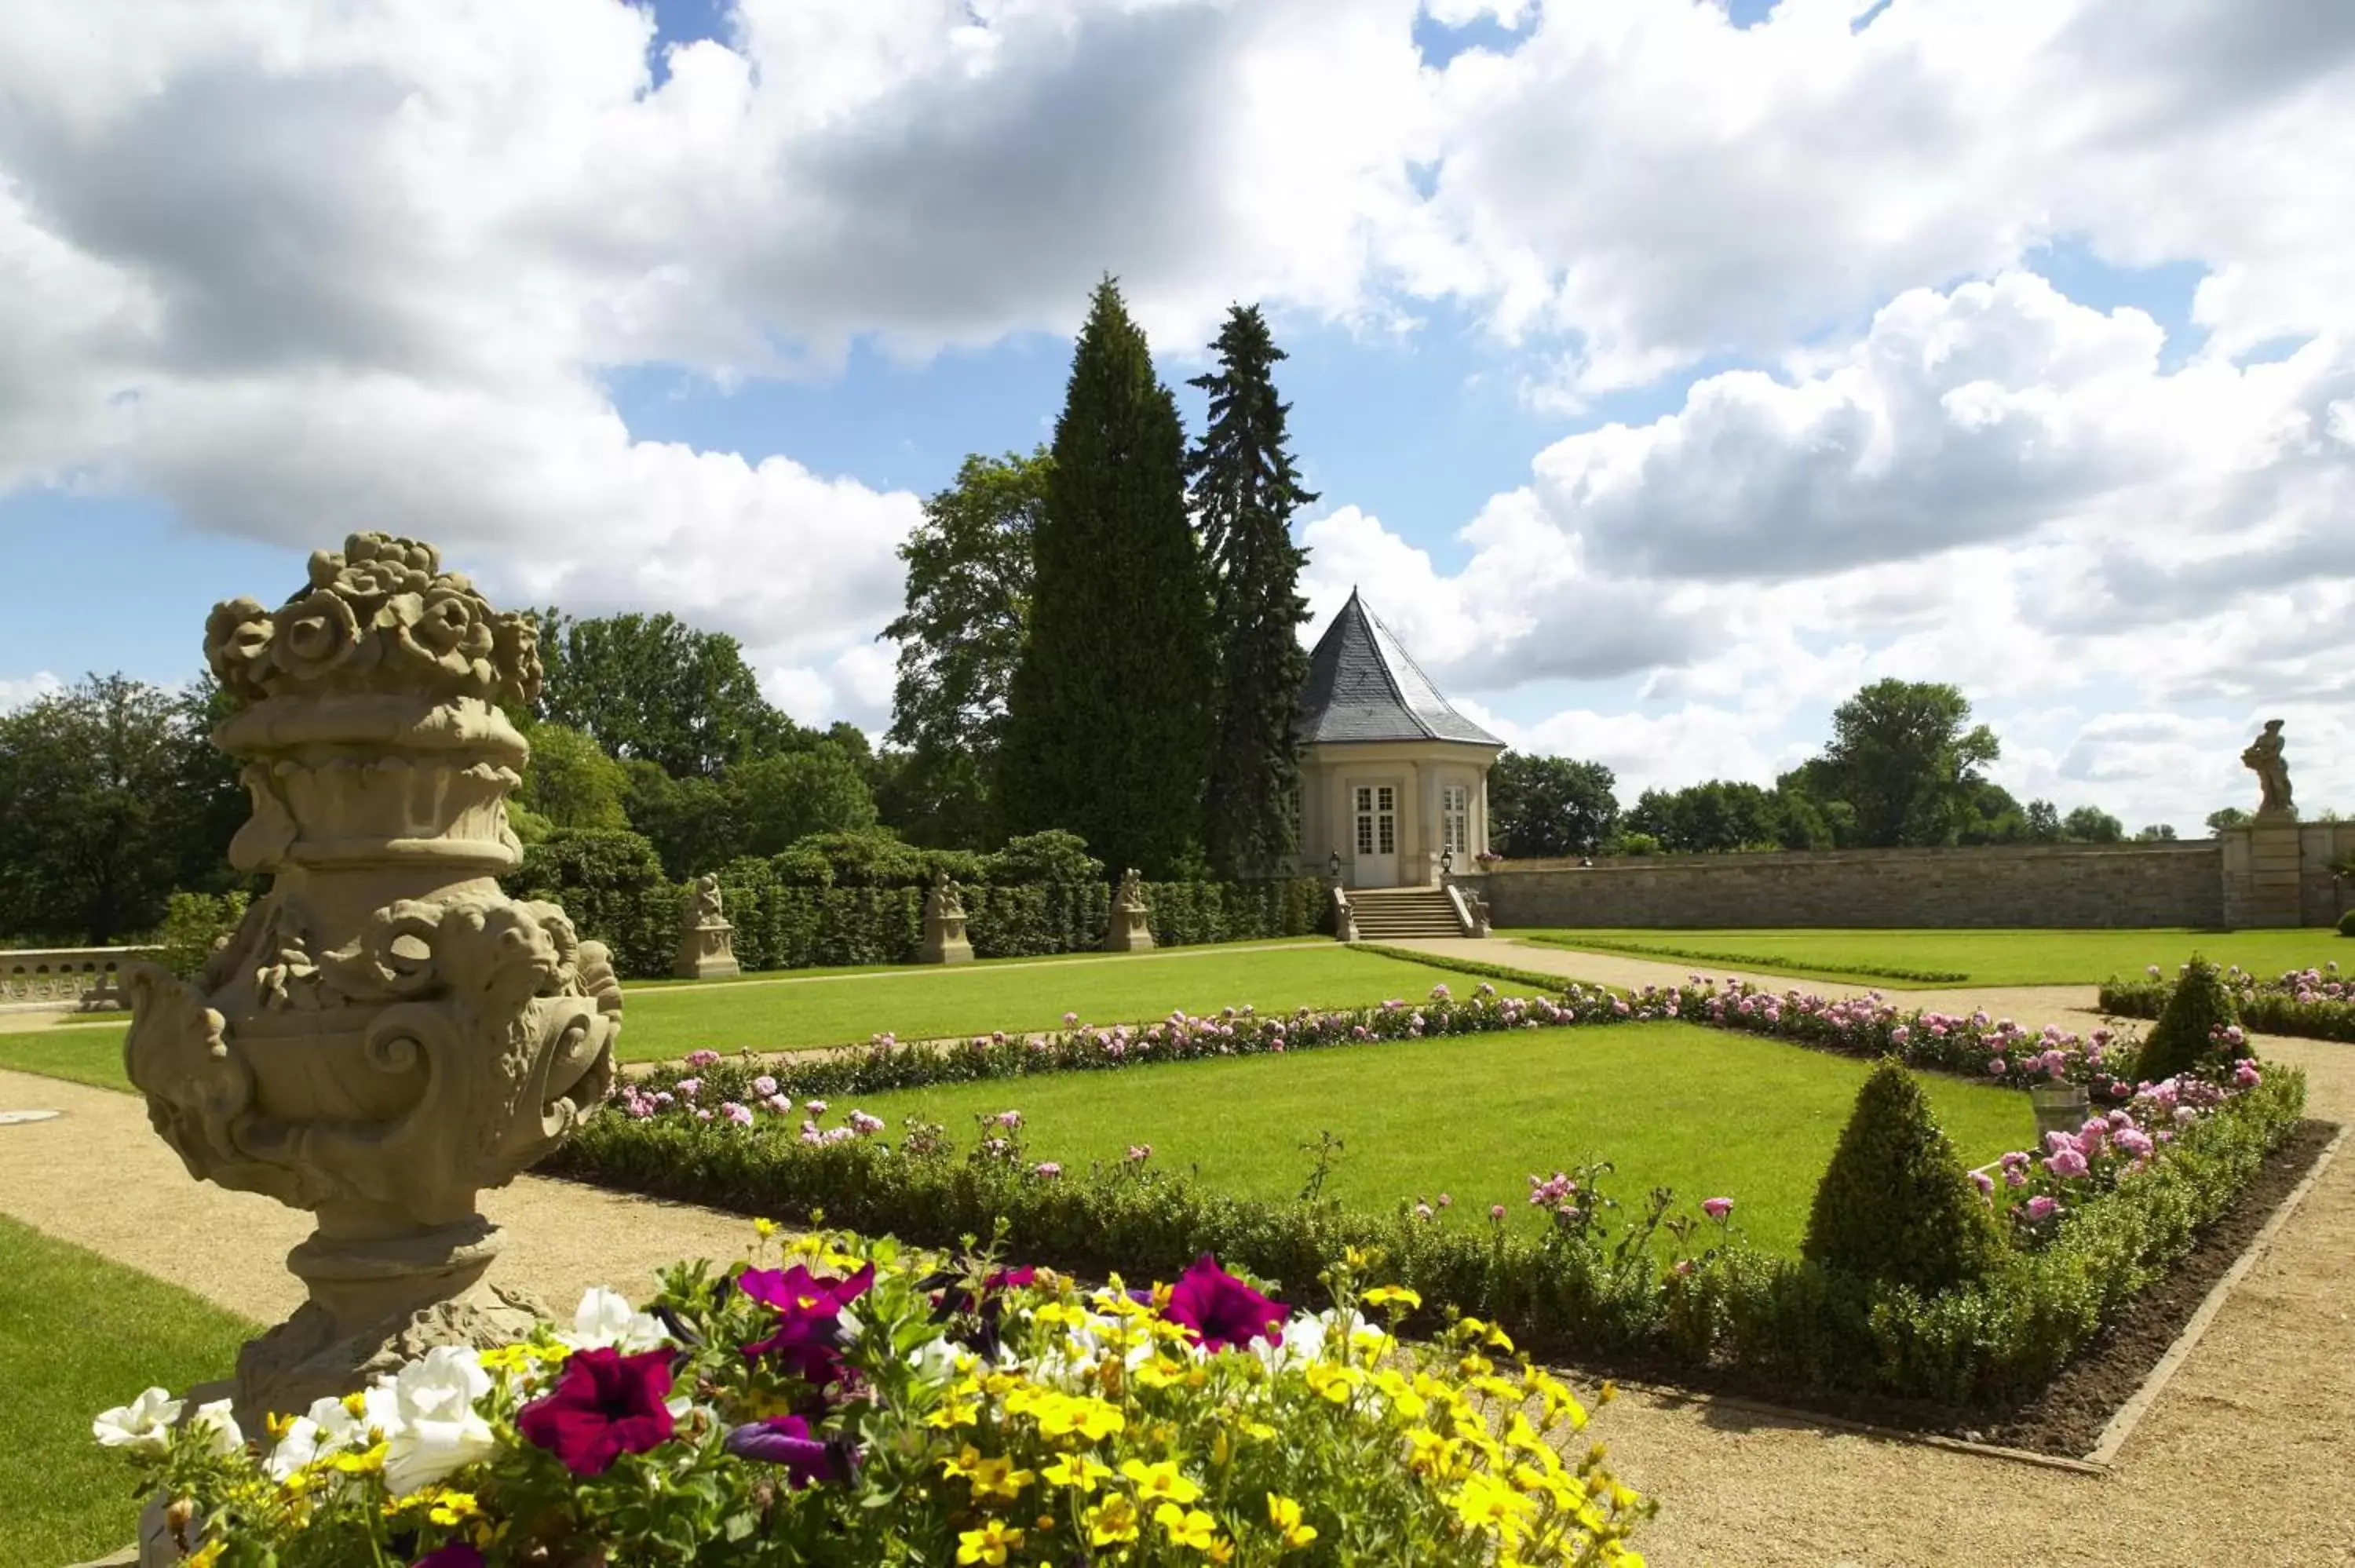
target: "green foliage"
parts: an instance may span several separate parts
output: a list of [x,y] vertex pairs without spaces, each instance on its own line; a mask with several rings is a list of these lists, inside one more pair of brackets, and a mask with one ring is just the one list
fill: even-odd
[[1036,577],[1028,641],[1011,684],[998,789],[1005,825],[1018,833],[1057,826],[1078,832],[1110,863],[1162,874],[1198,842],[1216,675],[1208,580],[1186,509],[1183,436],[1174,398],[1156,379],[1146,342],[1108,277],[1099,289],[1077,345],[1035,542]]
[[2337,925],[2338,934],[2342,937],[2355,937],[2355,909],[2350,909],[2341,915]]
[[1949,684],[1884,679],[1861,689],[1833,713],[1833,737],[1813,771],[1813,794],[1847,802],[1855,811],[1857,842],[1872,847],[1950,842],[1983,776],[1978,770],[2000,754],[1996,737],[1984,725],[1967,728],[1971,705],[1957,688]]
[[2062,820],[2062,836],[2069,842],[2094,843],[2114,843],[2125,842],[2126,831],[2120,820],[2095,806],[2084,805],[2072,810]]
[[591,735],[554,723],[535,723],[525,732],[532,752],[513,800],[556,828],[617,830],[631,827],[625,803],[631,788],[631,772],[606,754]]
[[2251,813],[2239,807],[2226,807],[2209,813],[2203,821],[2212,834],[2221,832],[2225,828],[2243,825],[2251,821]]
[[2239,1010],[2216,965],[2195,954],[2184,967],[2137,1057],[2136,1071],[2139,1080],[2153,1082],[2214,1065],[2218,1056],[2213,1032],[2240,1022]]
[[536,716],[586,733],[614,758],[648,760],[674,778],[711,778],[731,761],[802,744],[805,733],[765,701],[734,637],[691,629],[667,613],[573,620],[553,607],[537,614],[545,673]]
[[966,457],[954,483],[926,502],[923,519],[900,548],[907,571],[904,610],[884,630],[900,646],[890,742],[908,754],[885,801],[887,819],[916,842],[977,849],[996,827],[990,786],[1006,728],[1008,691],[1024,650],[1034,579],[1033,540],[1043,510],[1052,460],[1042,447],[1028,456]]
[[1619,819],[1613,770],[1598,762],[1506,751],[1493,764],[1487,780],[1490,845],[1498,854],[1523,859],[1593,854],[1613,834]]
[[1637,831],[1619,832],[1607,845],[1607,853],[1618,855],[1636,857],[1646,857],[1660,853],[1663,846],[1654,834]]
[[632,827],[652,842],[667,874],[683,881],[735,857],[740,846],[740,835],[728,793],[720,779],[698,776],[674,778],[648,758],[632,758],[622,762],[628,778],[626,812]]
[[521,867],[502,881],[512,897],[554,901],[563,906],[581,935],[608,944],[618,973],[630,978],[650,978],[668,973],[681,925],[683,888],[666,879],[653,845],[638,833],[613,830],[559,829],[527,849]]
[[1185,467],[1212,576],[1220,686],[1205,800],[1205,849],[1219,875],[1268,874],[1297,851],[1297,828],[1290,807],[1299,780],[1295,716],[1308,662],[1297,633],[1309,613],[1296,585],[1306,555],[1292,542],[1290,524],[1294,512],[1317,499],[1303,486],[1285,443],[1288,406],[1277,398],[1272,369],[1287,355],[1274,345],[1259,308],[1236,305],[1214,343],[1219,368],[1188,383],[1209,393],[1209,426]]
[[1833,1272],[1929,1293],[1982,1277],[1999,1260],[2003,1242],[1990,1211],[1974,1189],[1913,1076],[1896,1060],[1884,1060],[1866,1081],[1816,1196],[1802,1255]]
[[1086,842],[1076,834],[1057,829],[1011,839],[986,858],[986,880],[999,885],[1096,882],[1104,878],[1105,863],[1087,853]]
[[247,812],[234,764],[208,743],[210,729],[230,708],[208,679],[181,695],[119,675],[95,676],[0,717],[0,938],[103,946],[155,928],[175,889],[218,891],[239,885],[226,864],[228,842]]
[[180,892],[170,895],[157,943],[161,962],[181,979],[196,980],[218,945],[233,934],[249,906],[249,895],[240,890],[218,895]]
[[799,751],[748,758],[730,766],[720,780],[730,811],[730,846],[741,856],[768,856],[812,834],[854,832],[875,826],[878,810],[857,758],[830,739]]

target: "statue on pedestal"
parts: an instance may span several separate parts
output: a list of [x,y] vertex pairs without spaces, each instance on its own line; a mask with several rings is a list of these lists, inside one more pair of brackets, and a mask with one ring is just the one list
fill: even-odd
[[732,952],[732,926],[723,917],[721,891],[716,874],[707,874],[698,877],[682,929],[673,971],[676,979],[706,979],[731,977],[742,972]]
[[1113,897],[1104,950],[1122,952],[1152,950],[1156,945],[1149,925],[1149,911],[1144,897],[1140,873],[1134,867],[1125,870]]
[[2255,815],[2258,821],[2295,821],[2296,816],[2284,754],[2283,720],[2274,719],[2265,722],[2263,734],[2243,752],[2241,761],[2257,774],[2261,788],[2261,801]]
[[958,888],[944,871],[939,871],[926,896],[922,910],[922,931],[920,948],[921,962],[951,963],[972,961],[975,956],[965,933],[966,917]]
[[510,900],[496,879],[522,860],[506,810],[529,749],[498,705],[530,703],[541,680],[534,622],[493,609],[427,544],[359,533],[310,558],[307,583],[274,611],[248,598],[217,605],[206,627],[207,661],[235,707],[211,742],[240,760],[252,813],[229,848],[232,865],[272,881],[193,982],[150,963],[128,967],[127,1076],[146,1099],[152,1124],[195,1176],[314,1213],[317,1228],[287,1259],[310,1296],[288,1320],[243,1347],[231,1393],[245,1427],[363,1386],[375,1372],[444,1342],[499,1343],[530,1329],[537,1304],[483,1282],[500,1234],[475,1207],[479,1189],[504,1185],[564,1139],[606,1096],[623,1001],[604,947],[583,939],[556,904]]

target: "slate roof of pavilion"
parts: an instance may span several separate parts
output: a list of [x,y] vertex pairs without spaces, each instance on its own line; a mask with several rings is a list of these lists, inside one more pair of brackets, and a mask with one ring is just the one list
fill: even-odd
[[1301,741],[1306,744],[1402,741],[1433,739],[1501,747],[1503,743],[1454,709],[1392,633],[1354,591],[1312,652],[1295,726]]

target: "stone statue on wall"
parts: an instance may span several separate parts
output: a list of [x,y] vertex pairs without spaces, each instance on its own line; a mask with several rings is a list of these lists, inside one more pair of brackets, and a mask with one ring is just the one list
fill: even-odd
[[2290,782],[2284,755],[2283,720],[2275,719],[2264,722],[2264,733],[2242,753],[2243,764],[2256,773],[2261,786],[2261,800],[2256,815],[2259,820],[2295,820],[2296,814]]
[[501,1239],[476,1206],[479,1189],[504,1185],[562,1141],[605,1097],[623,1002],[607,953],[551,903],[510,900],[496,881],[522,861],[506,807],[529,751],[500,705],[531,703],[541,681],[534,622],[496,611],[427,544],[368,532],[310,557],[307,582],[276,610],[246,598],[217,605],[206,627],[205,654],[233,708],[210,738],[242,763],[252,815],[231,841],[230,864],[273,880],[192,982],[149,963],[124,971],[133,1014],[123,1060],[155,1128],[194,1176],[314,1213],[317,1228],[287,1259],[309,1297],[288,1320],[243,1347],[231,1393],[245,1426],[360,1386],[377,1371],[441,1342],[499,1343],[532,1326],[531,1303],[483,1282]]

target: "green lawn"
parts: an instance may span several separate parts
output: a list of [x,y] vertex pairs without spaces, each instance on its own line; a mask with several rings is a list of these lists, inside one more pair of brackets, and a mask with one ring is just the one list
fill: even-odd
[[[1455,1201],[1446,1223],[1486,1224],[1488,1205],[1502,1201],[1518,1224],[1534,1224],[1525,1177],[1593,1158],[1615,1162],[1611,1195],[1636,1206],[1654,1185],[1670,1185],[1689,1205],[1713,1194],[1734,1197],[1739,1224],[1758,1245],[1796,1251],[1813,1192],[1870,1065],[1749,1036],[1667,1022],[1484,1035],[945,1086],[858,1098],[855,1107],[886,1118],[895,1131],[911,1114],[943,1123],[962,1144],[975,1137],[975,1115],[1018,1108],[1032,1157],[1077,1168],[1119,1159],[1129,1143],[1151,1143],[1156,1164],[1194,1165],[1220,1188],[1276,1201],[1296,1196],[1313,1161],[1299,1145],[1331,1130],[1346,1146],[1327,1189],[1355,1206],[1386,1209],[1401,1200],[1448,1192]],[[1974,1166],[2033,1141],[2033,1117],[2025,1093],[1925,1075],[1926,1090],[1960,1153]],[[833,1107],[836,1120],[855,1107],[847,1098]]]
[[[1554,946],[1613,951],[1674,963],[1743,968],[1797,977],[1882,984],[1890,989],[2093,983],[2116,976],[2137,976],[2155,962],[2169,972],[2196,951],[2221,964],[2235,963],[2265,975],[2334,960],[2355,969],[2355,943],[2323,928],[2209,931],[2172,928],[2129,930],[2019,929],[2006,930],[1704,929],[1612,928],[1608,929],[1518,929],[1499,933]],[[1965,980],[1902,980],[1891,971],[1960,974]]]
[[177,1288],[0,1217],[0,1368],[6,1368],[7,1394],[0,1418],[0,1568],[52,1568],[101,1556],[132,1540],[142,1499],[132,1496],[130,1468],[118,1455],[100,1448],[90,1434],[92,1416],[158,1384],[180,1393],[197,1383],[229,1374],[240,1345],[257,1327]]
[[[1466,976],[1322,942],[1304,946],[1184,949],[1056,966],[1018,962],[792,978],[774,984],[734,983],[701,989],[632,988],[626,1001],[621,1054],[632,1061],[671,1059],[698,1048],[774,1050],[860,1043],[879,1031],[919,1039],[1058,1027],[1066,1011],[1100,1024],[1150,1020],[1178,1007],[1198,1012],[1249,1002],[1263,1011],[1311,1006],[1362,1006],[1391,997],[1420,999],[1440,981],[1465,989]],[[122,1088],[121,1027],[81,1027],[0,1035],[0,1066]]]

